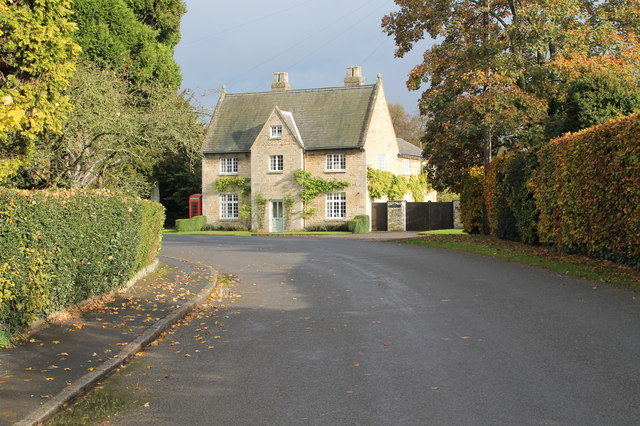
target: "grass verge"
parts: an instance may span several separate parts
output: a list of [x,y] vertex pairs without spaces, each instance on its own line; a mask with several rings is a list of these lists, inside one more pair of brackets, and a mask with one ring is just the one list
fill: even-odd
[[419,235],[466,235],[463,229],[443,229],[445,230],[440,230],[424,231],[419,233]]
[[489,236],[464,234],[460,235],[431,233],[422,237],[400,240],[407,243],[431,247],[445,248],[474,253],[544,268],[563,274],[640,289],[640,272],[629,267],[611,262],[597,260],[583,256],[570,255],[542,247],[502,240]]
[[173,229],[164,229],[162,234],[181,235],[224,235],[247,236],[251,235],[270,236],[304,236],[323,235],[346,234],[351,234],[350,232],[330,231],[296,231],[276,233],[243,231],[201,231],[179,232]]
[[118,391],[105,389],[99,386],[77,401],[70,407],[46,423],[47,426],[87,425],[100,423],[104,424],[109,423],[109,419],[113,416],[126,410],[129,405],[129,401],[133,398],[133,393],[127,394],[118,393]]

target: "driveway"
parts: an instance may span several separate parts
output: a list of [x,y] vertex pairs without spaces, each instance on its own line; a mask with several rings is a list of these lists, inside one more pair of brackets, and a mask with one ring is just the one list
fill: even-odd
[[637,293],[526,266],[458,252],[385,242],[330,238],[294,238],[167,235],[163,241],[163,254],[206,263],[238,278],[234,291],[239,297],[219,312],[197,318],[148,352],[110,385],[135,390],[136,408],[110,419],[115,424],[242,424],[413,425],[510,424],[629,425],[640,423],[640,304]]

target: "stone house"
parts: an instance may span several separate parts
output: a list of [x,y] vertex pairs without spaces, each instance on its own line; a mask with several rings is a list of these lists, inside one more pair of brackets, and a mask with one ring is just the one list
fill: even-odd
[[[397,175],[419,174],[422,168],[421,150],[395,136],[380,75],[374,85],[365,85],[360,67],[348,67],[343,87],[296,90],[291,90],[287,73],[275,73],[271,92],[232,94],[222,93],[210,122],[203,147],[202,185],[203,211],[209,224],[227,228],[253,227],[275,232],[333,226],[343,224],[357,215],[371,215],[371,200],[368,193],[367,167],[389,171]],[[348,182],[347,187],[320,194],[304,205],[300,197],[301,188],[293,177],[296,170],[303,170],[318,178]]]

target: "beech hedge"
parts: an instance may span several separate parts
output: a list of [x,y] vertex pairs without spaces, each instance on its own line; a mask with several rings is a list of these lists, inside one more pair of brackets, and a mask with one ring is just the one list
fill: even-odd
[[463,178],[462,187],[460,195],[460,216],[465,232],[472,234],[482,233],[485,228],[483,221],[483,213],[484,209],[483,204],[484,172],[484,168],[480,167],[474,167]]
[[534,171],[537,166],[537,154],[535,150],[528,151],[514,152],[495,158],[488,169],[484,182],[484,201],[490,234],[499,238],[533,244],[538,242],[537,226],[538,214],[532,190],[529,185]]
[[640,113],[612,120],[574,134],[567,134],[533,150],[511,153],[495,158],[483,177],[480,169],[473,169],[464,180],[461,196],[461,217],[467,232],[488,232],[497,237],[532,244],[541,243],[569,253],[576,253],[627,264],[640,270]]
[[154,261],[159,248],[165,209],[159,204],[107,191],[23,191],[0,188],[0,332],[11,335],[23,330],[37,318],[41,318],[52,312],[66,308],[89,298],[120,287],[141,269]]
[[552,245],[571,253],[578,253],[628,264],[640,270],[640,114],[618,119],[572,134],[555,139],[541,148],[538,155],[539,164],[531,182],[535,198],[536,206],[540,213],[538,228],[541,242]]

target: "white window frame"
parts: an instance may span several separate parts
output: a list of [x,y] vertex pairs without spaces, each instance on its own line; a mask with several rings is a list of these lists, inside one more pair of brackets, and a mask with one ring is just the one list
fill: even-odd
[[238,175],[238,157],[227,157],[220,159],[220,175]]
[[409,159],[403,159],[403,165],[402,163],[403,173],[405,175],[409,175],[411,174],[410,161]]
[[346,219],[346,192],[334,192],[332,193],[326,193],[326,219]]
[[270,155],[269,158],[269,172],[283,172],[284,168],[284,162],[283,155]]
[[237,193],[229,193],[225,194],[220,194],[220,218],[228,220],[237,220],[239,217],[239,197]]
[[327,154],[325,161],[325,171],[346,171],[346,155],[343,153],[334,153],[332,154]]
[[387,170],[386,159],[386,155],[384,154],[379,154],[378,157],[378,169],[382,171],[386,171]]
[[272,125],[270,128],[270,138],[275,139],[279,139],[282,137],[282,133],[283,127],[282,125]]

